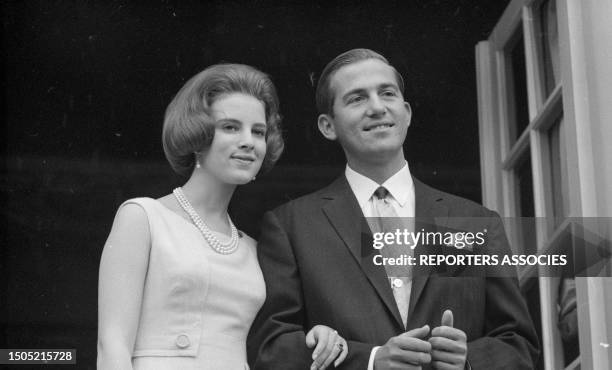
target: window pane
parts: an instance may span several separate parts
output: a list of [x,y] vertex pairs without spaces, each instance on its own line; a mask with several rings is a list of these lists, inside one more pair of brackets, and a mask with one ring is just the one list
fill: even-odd
[[[539,286],[537,277],[532,277],[526,281],[522,289],[524,298],[527,303],[529,312],[534,324],[538,338],[542,338],[541,319]],[[538,369],[543,369],[543,356],[539,356],[538,363]]]
[[553,215],[555,219],[554,224],[555,228],[560,225],[564,218],[568,216],[568,211],[567,196],[568,192],[567,187],[567,176],[565,164],[565,153],[562,116],[560,117],[551,128],[548,132],[548,141],[549,155],[551,174],[550,172],[551,193],[549,198],[552,202]]
[[533,184],[532,179],[532,169],[529,151],[526,151],[522,161],[514,171],[516,183],[516,205],[518,220],[520,220],[519,225],[518,234],[516,239],[519,243],[521,253],[532,254],[537,253],[536,231],[534,206]]
[[534,200],[533,193],[532,170],[531,162],[529,152],[525,152],[525,158],[515,171],[517,178],[519,194],[519,215],[522,217],[534,217]]
[[571,278],[565,278],[560,281],[558,302],[559,318],[558,327],[563,345],[564,361],[565,366],[569,365],[580,353],[579,347],[578,332],[577,307],[577,299],[576,294],[575,279]]
[[519,27],[515,36],[506,49],[507,63],[508,68],[507,72],[509,89],[508,93],[509,121],[510,125],[509,129],[510,145],[514,143],[529,124],[528,102],[526,76],[525,55],[523,36],[521,27]]
[[548,0],[541,3],[538,10],[539,16],[537,28],[539,45],[539,63],[541,70],[542,79],[543,99],[547,98],[559,82],[560,73],[559,64],[559,52],[556,3],[554,0]]

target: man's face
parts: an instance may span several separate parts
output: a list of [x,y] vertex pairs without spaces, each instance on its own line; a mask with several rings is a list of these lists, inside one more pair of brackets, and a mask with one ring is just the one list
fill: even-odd
[[341,68],[331,77],[330,86],[334,94],[333,115],[324,114],[319,117],[319,128],[325,137],[331,140],[338,140],[344,150],[349,163],[369,163],[383,161],[403,155],[402,146],[406,136],[411,116],[410,107],[404,100],[398,85],[394,71],[388,64],[376,59],[367,59]]

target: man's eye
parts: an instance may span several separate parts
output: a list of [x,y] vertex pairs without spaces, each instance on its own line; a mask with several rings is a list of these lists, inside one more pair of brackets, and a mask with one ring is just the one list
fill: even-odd
[[382,95],[388,97],[393,97],[397,96],[396,92],[392,90],[386,90],[382,92]]
[[352,96],[354,97],[350,97],[347,102],[350,104],[355,103],[356,103],[360,102],[364,100],[364,97],[362,96]]

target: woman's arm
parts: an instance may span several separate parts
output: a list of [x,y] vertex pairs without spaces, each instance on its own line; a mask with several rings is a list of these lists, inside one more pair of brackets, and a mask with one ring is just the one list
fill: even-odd
[[147,216],[143,208],[135,204],[127,204],[119,209],[114,221],[112,229],[103,250],[100,264],[99,277],[98,306],[98,352],[97,365],[98,369],[132,369],[131,358],[138,326],[145,277],[147,270],[150,245],[150,232]]

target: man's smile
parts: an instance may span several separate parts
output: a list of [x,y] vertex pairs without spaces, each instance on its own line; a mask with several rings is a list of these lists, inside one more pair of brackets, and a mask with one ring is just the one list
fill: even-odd
[[390,122],[378,122],[380,123],[376,123],[370,124],[365,126],[363,130],[366,131],[375,131],[387,129],[391,128],[395,126],[395,124]]

